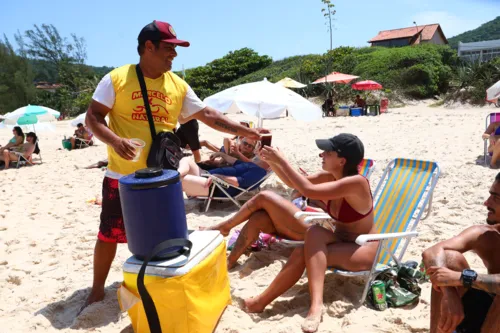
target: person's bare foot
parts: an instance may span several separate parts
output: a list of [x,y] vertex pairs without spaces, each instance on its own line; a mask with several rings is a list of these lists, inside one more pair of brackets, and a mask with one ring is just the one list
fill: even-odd
[[237,262],[237,259],[236,261],[230,260],[228,257],[227,264],[227,269],[230,270],[236,266]]
[[323,314],[324,310],[323,307],[316,308],[314,309],[311,307],[307,316],[301,326],[303,332],[312,333],[317,331],[319,326],[322,321]]
[[264,311],[265,307],[265,305],[263,306],[259,301],[257,297],[253,297],[251,298],[245,299],[243,302],[244,307],[243,310],[248,313],[260,313]]
[[228,236],[231,229],[224,225],[228,224],[224,222],[223,222],[216,225],[208,227],[199,227],[199,230],[203,231],[206,230],[218,230],[224,237]]
[[79,310],[77,315],[79,315],[85,308],[94,303],[102,301],[104,299],[105,295],[104,289],[96,291],[92,290],[83,306]]

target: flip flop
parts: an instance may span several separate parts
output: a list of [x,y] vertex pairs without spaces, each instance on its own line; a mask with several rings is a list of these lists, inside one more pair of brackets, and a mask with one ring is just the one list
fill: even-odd
[[233,234],[228,241],[227,248],[228,251],[232,250],[236,241],[239,236],[240,232],[240,230],[236,230]]

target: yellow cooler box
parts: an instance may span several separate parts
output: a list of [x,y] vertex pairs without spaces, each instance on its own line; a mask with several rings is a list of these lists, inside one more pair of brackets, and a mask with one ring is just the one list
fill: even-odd
[[[188,256],[182,255],[176,258],[164,261],[150,262],[145,270],[144,284],[154,303],[160,324],[162,333],[206,333],[213,332],[221,315],[227,305],[231,304],[231,300],[226,257],[226,247],[223,238],[218,231],[194,231],[189,234],[189,239],[192,243],[192,249]],[[132,324],[135,333],[151,333],[148,321],[137,287],[137,277],[143,262],[131,256],[123,265],[124,281],[118,290],[118,298],[122,311],[128,311]]]

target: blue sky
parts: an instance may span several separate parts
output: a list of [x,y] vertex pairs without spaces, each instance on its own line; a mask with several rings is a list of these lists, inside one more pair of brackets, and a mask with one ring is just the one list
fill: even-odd
[[[13,41],[13,35],[18,30],[22,32],[33,27],[33,24],[53,24],[64,37],[74,33],[85,38],[87,46],[87,64],[99,66],[118,66],[139,61],[136,51],[138,33],[143,26],[155,19],[170,22],[180,38],[191,42],[191,48],[178,48],[179,55],[174,61],[174,70],[202,65],[241,47],[249,47],[261,54],[266,54],[277,60],[290,56],[313,53],[324,53],[329,47],[329,36],[321,10],[322,4],[320,0],[262,0],[244,1],[232,0],[150,1],[106,0],[66,1],[4,0],[0,14],[0,31]],[[354,1],[337,1],[333,40],[334,46],[368,46],[366,42],[381,30],[412,26],[414,20],[419,24],[440,23],[446,36],[450,37],[474,28],[500,15],[500,0],[360,0]]]

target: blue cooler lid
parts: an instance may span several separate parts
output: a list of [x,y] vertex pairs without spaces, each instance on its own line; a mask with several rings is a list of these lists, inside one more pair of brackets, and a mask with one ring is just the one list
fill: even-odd
[[119,183],[137,190],[142,189],[149,189],[161,187],[177,183],[180,181],[180,176],[178,171],[174,170],[165,169],[157,168],[145,168],[137,170],[134,174],[130,174],[119,179]]

